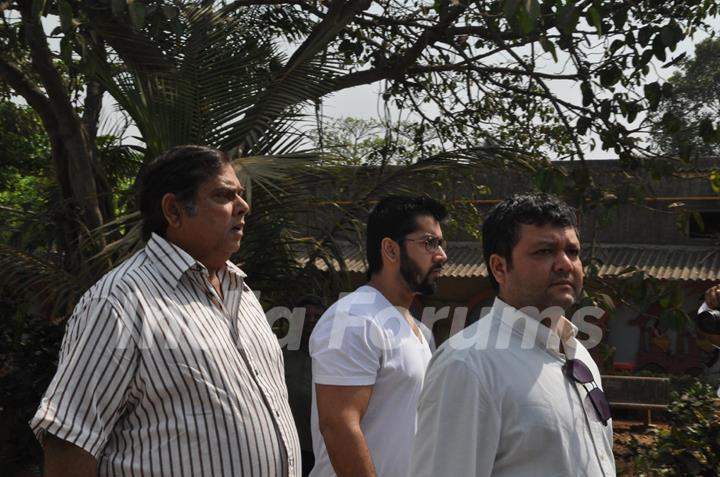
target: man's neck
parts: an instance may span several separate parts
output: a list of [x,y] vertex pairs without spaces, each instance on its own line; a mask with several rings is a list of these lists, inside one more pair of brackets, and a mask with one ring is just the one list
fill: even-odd
[[367,284],[380,292],[393,306],[402,308],[408,310],[410,307],[415,296],[414,292],[410,291],[404,283],[398,283],[398,279],[392,279],[381,272],[373,275]]

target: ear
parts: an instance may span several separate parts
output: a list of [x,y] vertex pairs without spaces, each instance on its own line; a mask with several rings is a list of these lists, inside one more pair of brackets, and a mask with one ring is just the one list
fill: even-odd
[[492,273],[495,279],[498,283],[501,286],[505,284],[507,277],[507,270],[508,272],[507,262],[505,258],[497,254],[491,254],[489,261],[490,273]]
[[393,240],[387,237],[382,239],[381,244],[381,254],[383,258],[383,263],[395,263],[400,261],[400,255],[399,244]]
[[168,224],[168,228],[178,228],[182,222],[182,206],[174,193],[166,193],[161,200],[161,207],[164,217]]

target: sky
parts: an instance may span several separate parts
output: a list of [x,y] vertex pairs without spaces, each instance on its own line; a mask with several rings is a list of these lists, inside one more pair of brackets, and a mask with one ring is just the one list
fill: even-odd
[[[360,118],[382,120],[384,105],[380,98],[384,86],[383,82],[347,89],[325,98],[323,106],[323,114],[330,118],[337,118],[350,116]],[[689,57],[694,55],[695,45],[710,36],[704,32],[698,32],[692,38],[688,38],[679,43],[675,51],[670,53],[667,61],[684,53]],[[566,81],[549,86],[561,99],[578,103],[581,97],[579,86]],[[678,70],[677,66],[661,69],[657,59],[648,78],[648,82],[659,80],[663,82]],[[594,150],[587,146],[584,151],[587,159],[613,159],[617,156],[611,151],[603,151],[598,144]],[[549,71],[559,70],[566,58],[562,57],[563,52],[559,52],[559,62],[554,65],[550,63],[546,65]],[[720,17],[715,17],[710,23],[714,32],[720,33]],[[390,104],[391,117],[396,120],[401,113]],[[428,111],[433,115],[438,113],[432,110]],[[402,113],[404,119],[408,113]],[[643,117],[639,116],[638,123]]]
[[[347,89],[323,98],[322,113],[325,118],[334,118],[349,117],[381,120],[385,119],[384,104],[380,97],[384,88],[385,82],[370,84]],[[123,122],[112,99],[106,94],[103,110],[104,124],[100,126],[103,132],[117,132],[117,126]],[[579,86],[565,81],[549,85],[561,99],[579,103],[580,95]],[[686,52],[691,57],[694,53],[695,45],[708,37],[707,33],[699,32],[692,38],[686,39],[679,44],[675,52],[670,53],[668,60]],[[589,146],[584,151],[587,159],[611,159],[615,157],[613,153],[601,150],[599,146],[591,150]],[[657,68],[652,70],[648,82],[656,79],[665,80],[678,70],[675,66],[661,70],[656,62]],[[405,111],[399,111],[391,103],[388,107],[389,119],[396,121],[400,119],[413,119],[413,115]],[[124,132],[125,143],[141,143],[136,138],[140,133],[132,126]],[[559,71],[566,60],[563,56],[563,52],[559,52],[559,61],[555,64],[551,61],[546,64],[547,71]],[[45,17],[43,22],[47,33],[59,25],[57,17]],[[720,16],[709,21],[713,31],[720,33]],[[432,116],[438,113],[431,108],[425,112]],[[312,108],[307,111],[312,114]]]

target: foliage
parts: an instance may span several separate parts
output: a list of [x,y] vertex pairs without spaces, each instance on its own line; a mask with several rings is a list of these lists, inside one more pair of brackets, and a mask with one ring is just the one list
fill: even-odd
[[314,129],[310,134],[314,147],[331,155],[333,159],[329,165],[348,166],[366,166],[381,167],[385,165],[409,165],[438,151],[440,147],[437,143],[433,145],[431,141],[421,146],[414,141],[414,134],[419,124],[408,121],[379,121],[375,119],[363,119],[351,117],[343,117],[336,119],[326,119],[322,121],[322,129]]
[[57,350],[65,327],[57,325],[49,325],[42,317],[26,317],[26,310],[16,309],[5,300],[0,303],[0,382],[0,462],[4,475],[12,475],[26,464],[39,461],[41,453],[39,446],[28,424],[36,409],[39,401],[56,369],[57,361]]
[[[652,68],[680,60],[671,56],[678,42],[704,27],[708,17],[717,14],[718,4],[701,0],[580,1],[528,0],[405,2],[360,0],[319,2],[211,1],[18,0],[3,3],[0,12],[0,97],[21,96],[38,117],[21,124],[33,140],[17,153],[24,169],[1,171],[15,190],[2,198],[16,214],[3,219],[1,233],[13,239],[0,245],[1,288],[16,309],[45,318],[65,318],[77,297],[99,276],[140,245],[131,183],[141,164],[172,145],[201,142],[231,152],[254,208],[246,223],[249,232],[235,261],[241,263],[266,303],[288,303],[299,294],[313,291],[335,297],[344,275],[322,275],[321,268],[343,267],[343,243],[361,243],[361,223],[373,201],[391,192],[430,192],[442,199],[454,199],[454,187],[479,169],[523,170],[539,189],[563,193],[574,204],[588,209],[613,199],[582,164],[572,170],[552,164],[547,158],[581,159],[596,142],[618,155],[627,175],[647,167],[655,178],[670,172],[666,162],[646,160],[637,120],[671,94],[670,88],[648,79]],[[354,125],[369,128],[349,149],[343,131],[318,143],[318,150],[305,150],[308,121],[302,109],[348,87],[382,83],[383,102],[414,112],[416,122],[387,125]],[[124,147],[98,133],[103,94],[108,93],[139,130],[141,146]],[[457,225],[477,225],[478,215],[471,201],[457,206]],[[567,98],[557,93],[571,84],[579,85],[581,97]],[[470,199],[481,198],[487,191],[480,183]],[[45,30],[49,18],[59,25],[51,32]],[[48,136],[44,141],[36,132],[40,123]],[[352,164],[350,172],[335,165]]]
[[709,38],[697,45],[694,57],[683,59],[679,64],[681,70],[670,77],[664,88],[671,90],[672,94],[662,101],[656,113],[652,117],[655,147],[662,153],[687,158],[698,156],[716,156],[720,154],[720,134],[717,123],[720,113],[720,39]]
[[642,476],[701,476],[712,477],[720,475],[720,404],[716,398],[715,391],[711,386],[697,382],[681,393],[673,393],[673,399],[668,411],[671,427],[667,429],[659,429],[655,431],[655,441],[652,446],[644,448],[640,446],[636,463],[636,468]]

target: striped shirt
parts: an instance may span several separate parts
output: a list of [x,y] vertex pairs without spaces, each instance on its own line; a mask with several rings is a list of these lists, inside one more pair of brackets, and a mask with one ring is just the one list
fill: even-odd
[[242,476],[263,477],[300,475],[300,451],[296,429],[288,403],[281,350],[258,301],[244,281],[245,274],[229,261],[220,274],[222,298],[210,284],[207,269],[182,249],[154,234],[144,248],[104,277],[82,296],[67,324],[56,373],[30,425],[41,441],[46,432],[79,446],[96,457],[100,476]]

